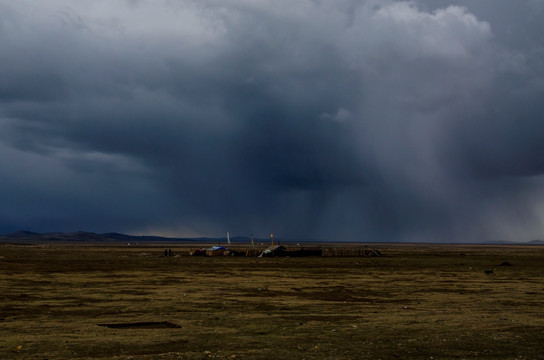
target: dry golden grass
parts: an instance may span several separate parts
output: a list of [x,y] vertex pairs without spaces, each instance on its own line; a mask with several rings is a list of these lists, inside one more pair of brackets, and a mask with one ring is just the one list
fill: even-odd
[[[40,246],[0,245],[0,359],[13,359],[340,359],[544,359],[544,247],[512,246],[376,245],[385,256],[377,258],[296,258],[164,257],[160,247],[84,246],[53,244]],[[125,324],[125,328],[109,328],[99,324]],[[187,249],[173,248],[175,253],[185,253]],[[514,266],[497,266],[506,260]],[[171,328],[165,321],[180,326]]]

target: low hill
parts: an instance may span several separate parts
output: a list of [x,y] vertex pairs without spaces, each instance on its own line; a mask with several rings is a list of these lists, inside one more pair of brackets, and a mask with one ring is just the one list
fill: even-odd
[[41,233],[37,233],[29,231],[18,231],[0,236],[0,241],[7,242],[83,242],[168,242],[186,240],[190,239],[169,238],[157,236],[138,236],[115,233],[107,233],[99,234],[91,232],[81,231],[62,233],[64,232]]
[[[30,231],[22,230],[0,236],[0,242],[24,243],[57,242],[94,242],[129,243],[148,243],[152,242],[159,243],[185,242],[206,243],[216,243],[227,244],[227,237],[215,238],[208,238],[204,237],[196,238],[175,238],[147,235],[142,236],[122,234],[114,232],[98,234],[98,233],[82,231],[70,232],[65,232],[38,233]],[[250,243],[250,237],[235,236],[230,238],[232,244],[241,243]],[[270,241],[256,238],[254,238],[255,243],[265,242]]]

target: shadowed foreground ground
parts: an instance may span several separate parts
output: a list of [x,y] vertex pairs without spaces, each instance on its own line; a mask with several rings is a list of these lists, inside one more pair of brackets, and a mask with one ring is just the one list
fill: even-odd
[[[0,359],[65,359],[69,358],[160,359],[544,359],[544,247],[499,246],[377,245],[384,256],[377,258],[206,258],[182,256],[163,257],[164,248],[146,247],[51,245],[31,246],[0,244]],[[187,249],[173,248],[175,254],[184,254]]]

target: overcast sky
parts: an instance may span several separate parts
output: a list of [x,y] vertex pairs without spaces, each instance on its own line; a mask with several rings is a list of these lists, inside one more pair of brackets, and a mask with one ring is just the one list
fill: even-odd
[[201,236],[248,235],[331,240],[469,242],[496,240],[525,241],[544,237],[544,0],[423,0],[417,1],[293,0],[154,0],[0,0],[0,234],[23,229],[41,232],[78,230],[174,236]]

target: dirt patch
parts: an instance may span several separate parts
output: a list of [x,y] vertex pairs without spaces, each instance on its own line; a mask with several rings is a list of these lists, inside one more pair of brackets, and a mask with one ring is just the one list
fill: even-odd
[[181,328],[181,326],[177,324],[166,321],[160,322],[137,322],[119,323],[101,324],[97,324],[98,326],[102,326],[110,328],[133,329],[137,328],[138,329],[147,329],[170,328]]

